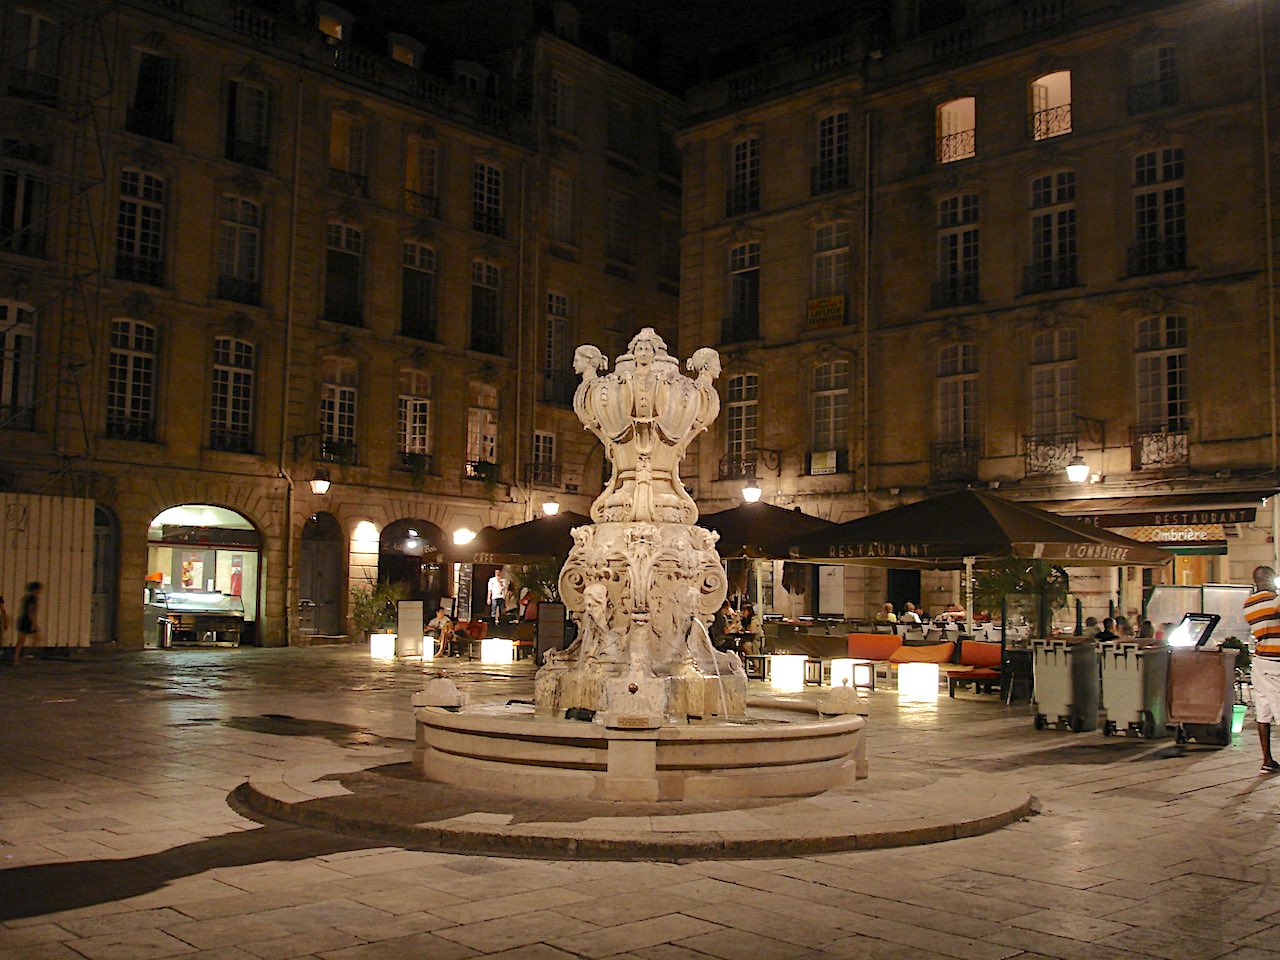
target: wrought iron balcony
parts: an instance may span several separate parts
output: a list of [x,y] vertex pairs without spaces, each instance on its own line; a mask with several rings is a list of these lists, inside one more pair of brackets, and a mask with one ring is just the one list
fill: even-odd
[[1028,118],[1028,133],[1035,140],[1042,140],[1072,132],[1072,115],[1070,102],[1061,105],[1034,112]]
[[439,209],[439,201],[437,197],[405,188],[404,194],[404,207],[405,211],[416,216],[434,218],[438,217]]
[[811,195],[818,195],[836,190],[847,189],[850,185],[850,179],[847,161],[843,163],[825,163],[816,165],[811,168]]
[[1132,85],[1127,90],[1126,101],[1129,114],[1137,114],[1175,105],[1179,102],[1178,77],[1174,75],[1156,80]]
[[1025,447],[1024,458],[1024,474],[1028,477],[1035,476],[1062,475],[1068,465],[1079,451],[1079,434],[1075,431],[1027,435],[1024,438]]
[[264,170],[268,164],[268,149],[266,145],[228,138],[226,146],[226,159]]
[[727,454],[718,462],[717,479],[722,480],[733,480],[754,479],[756,475],[758,457],[753,451],[748,453],[738,454]]
[[25,405],[0,405],[0,429],[17,430],[33,430],[35,426],[35,408],[33,404]]
[[499,356],[503,355],[503,348],[501,332],[495,331],[477,330],[473,328],[469,347],[472,351]]
[[219,276],[217,280],[217,298],[245,304],[256,305],[261,302],[261,282],[254,280],[243,280],[235,277]]
[[247,454],[251,454],[255,452],[254,436],[252,430],[244,430],[213,428],[210,433],[210,449],[218,451]]
[[496,483],[500,476],[500,468],[497,463],[485,460],[469,460],[464,463],[464,478],[479,480],[489,483]]
[[1144,241],[1130,247],[1127,252],[1127,272],[1131,275],[1147,274],[1182,268],[1187,265],[1185,237],[1170,241]]
[[330,168],[328,179],[328,187],[352,196],[361,197],[366,196],[368,178],[361,174]]
[[574,374],[557,370],[552,371],[543,371],[541,385],[540,400],[545,403],[549,403],[561,406],[571,406],[579,380]]
[[1178,429],[1166,427],[1135,427],[1132,431],[1132,465],[1134,470],[1174,468],[1189,466],[1189,435],[1185,427]]
[[44,258],[46,254],[47,235],[27,227],[16,230],[17,231],[0,228],[0,250],[11,253],[36,258]]
[[173,136],[173,115],[164,112],[141,110],[130,106],[126,114],[126,131],[152,139],[167,142],[172,142]]
[[935,481],[960,480],[976,480],[979,455],[979,443],[975,438],[957,441],[939,441],[931,444],[931,479]]
[[345,302],[334,301],[325,303],[323,317],[324,321],[349,326],[363,326],[363,313],[361,305]]
[[15,66],[9,66],[7,90],[10,95],[36,101],[48,105],[56,105],[58,101],[58,77]]
[[932,286],[931,304],[933,308],[939,309],[979,303],[978,275],[974,274],[964,274],[934,282]]
[[561,469],[558,463],[533,462],[525,465],[526,482],[534,486],[557,489],[561,488]]
[[937,159],[939,163],[947,163],[975,156],[976,152],[976,129],[967,130],[938,137],[937,142]]
[[736,343],[756,340],[760,338],[758,314],[748,316],[730,316],[722,319],[721,336],[721,343]]
[[164,264],[163,260],[126,253],[118,252],[116,256],[115,273],[115,278],[157,286],[163,285],[164,279]]
[[1023,293],[1033,293],[1068,288],[1078,284],[1075,257],[1059,260],[1038,262],[1024,268],[1023,285]]
[[154,419],[148,418],[134,418],[109,415],[106,425],[106,434],[108,438],[151,443],[155,442],[157,431]]
[[504,223],[503,216],[499,213],[492,213],[480,210],[473,210],[473,229],[479,232],[499,237],[504,236]]
[[319,458],[327,462],[350,465],[356,463],[357,451],[357,445],[355,441],[329,438],[321,438],[319,444]]
[[394,465],[396,469],[409,472],[417,476],[424,476],[431,473],[433,459],[430,453],[399,450]]
[[730,217],[759,211],[759,183],[752,183],[733,187],[726,191],[726,216]]

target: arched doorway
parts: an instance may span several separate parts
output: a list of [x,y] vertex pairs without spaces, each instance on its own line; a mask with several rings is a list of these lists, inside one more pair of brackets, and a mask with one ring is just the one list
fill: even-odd
[[113,514],[103,506],[95,506],[94,520],[93,584],[90,643],[95,644],[108,643],[116,639],[116,617],[117,585],[119,573],[118,524]]
[[432,616],[447,592],[446,571],[444,552],[445,536],[437,525],[421,520],[400,519],[386,526],[380,536],[377,580],[403,584],[407,589],[407,599],[422,600],[424,612]]
[[322,512],[310,516],[302,532],[298,566],[299,598],[299,629],[302,634],[334,636],[343,632],[342,586],[344,579],[344,538],[338,521],[331,514]]
[[181,504],[162,511],[149,524],[144,645],[163,646],[167,636],[172,644],[255,644],[258,638],[261,537],[251,521],[233,510],[210,504]]

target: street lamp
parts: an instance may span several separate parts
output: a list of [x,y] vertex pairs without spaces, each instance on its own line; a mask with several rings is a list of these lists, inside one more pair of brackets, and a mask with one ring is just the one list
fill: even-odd
[[323,495],[327,493],[331,485],[331,480],[329,472],[324,466],[317,466],[313,476],[309,481],[311,491],[316,495]]
[[1073,483],[1083,483],[1088,479],[1090,472],[1090,468],[1087,462],[1077,453],[1067,465],[1066,470],[1068,480]]
[[542,502],[542,509],[545,516],[550,517],[556,516],[559,512],[560,506],[558,502],[554,497],[550,497]]
[[461,527],[454,531],[452,539],[455,545],[462,546],[470,543],[475,540],[477,535],[475,531],[465,527]]
[[762,490],[754,478],[751,478],[748,482],[742,489],[742,495],[745,502],[750,503],[757,503],[761,498],[762,494]]
[[[1073,414],[1073,420],[1076,424],[1077,442],[1080,435],[1090,442],[1098,445],[1101,454],[1105,454],[1106,446],[1105,420]],[[1069,482],[1076,483],[1083,483],[1090,479],[1091,473],[1090,467],[1078,450],[1065,468]]]

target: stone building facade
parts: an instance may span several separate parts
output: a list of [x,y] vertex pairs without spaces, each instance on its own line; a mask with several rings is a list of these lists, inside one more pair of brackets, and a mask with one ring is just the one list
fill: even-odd
[[[1169,547],[1176,557],[1169,569],[1080,572],[1077,581],[1091,613],[1141,610],[1144,588],[1156,583],[1248,582],[1253,564],[1271,559],[1277,472],[1273,178],[1277,10],[1264,4],[1071,0],[926,4],[898,0],[846,32],[762,58],[753,67],[701,86],[687,96],[682,336],[722,345],[725,416],[698,449],[699,498],[725,506],[738,499],[743,475],[754,474],[770,500],[841,521],[964,484],[991,489]],[[864,616],[884,600],[924,599],[931,608],[955,596],[951,574],[909,579],[851,570],[844,576],[843,613]],[[810,593],[791,605],[798,611],[819,613]],[[1083,466],[1084,483],[1068,482],[1065,467]]]
[[244,597],[247,640],[279,646],[305,634],[347,633],[351,587],[402,573],[429,603],[458,593],[452,532],[527,520],[549,499],[583,510],[600,487],[600,462],[570,412],[572,347],[590,339],[610,353],[642,318],[675,337],[679,169],[661,135],[681,125],[681,104],[632,71],[626,36],[590,43],[572,5],[512,0],[486,46],[472,55],[441,44],[435,30],[414,36],[328,3],[248,5],[214,0],[37,2],[6,6],[3,25],[0,281],[4,357],[0,463],[7,489],[94,499],[96,511],[93,637],[131,647],[160,642],[146,596],[182,587]]

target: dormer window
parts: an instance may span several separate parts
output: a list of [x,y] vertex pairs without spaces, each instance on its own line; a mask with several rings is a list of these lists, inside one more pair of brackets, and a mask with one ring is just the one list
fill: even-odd
[[392,60],[415,69],[420,68],[423,53],[425,49],[424,45],[415,39],[406,35],[393,33],[387,36],[388,54]]
[[349,36],[354,17],[347,11],[333,4],[325,2],[318,2],[316,6],[317,27],[331,42],[336,43],[346,40]]
[[553,28],[556,35],[572,42],[577,42],[579,38],[581,17],[580,11],[572,4],[561,0],[553,5]]
[[478,93],[489,93],[492,74],[488,69],[477,63],[470,61],[454,61],[454,74],[455,80],[462,88]]

